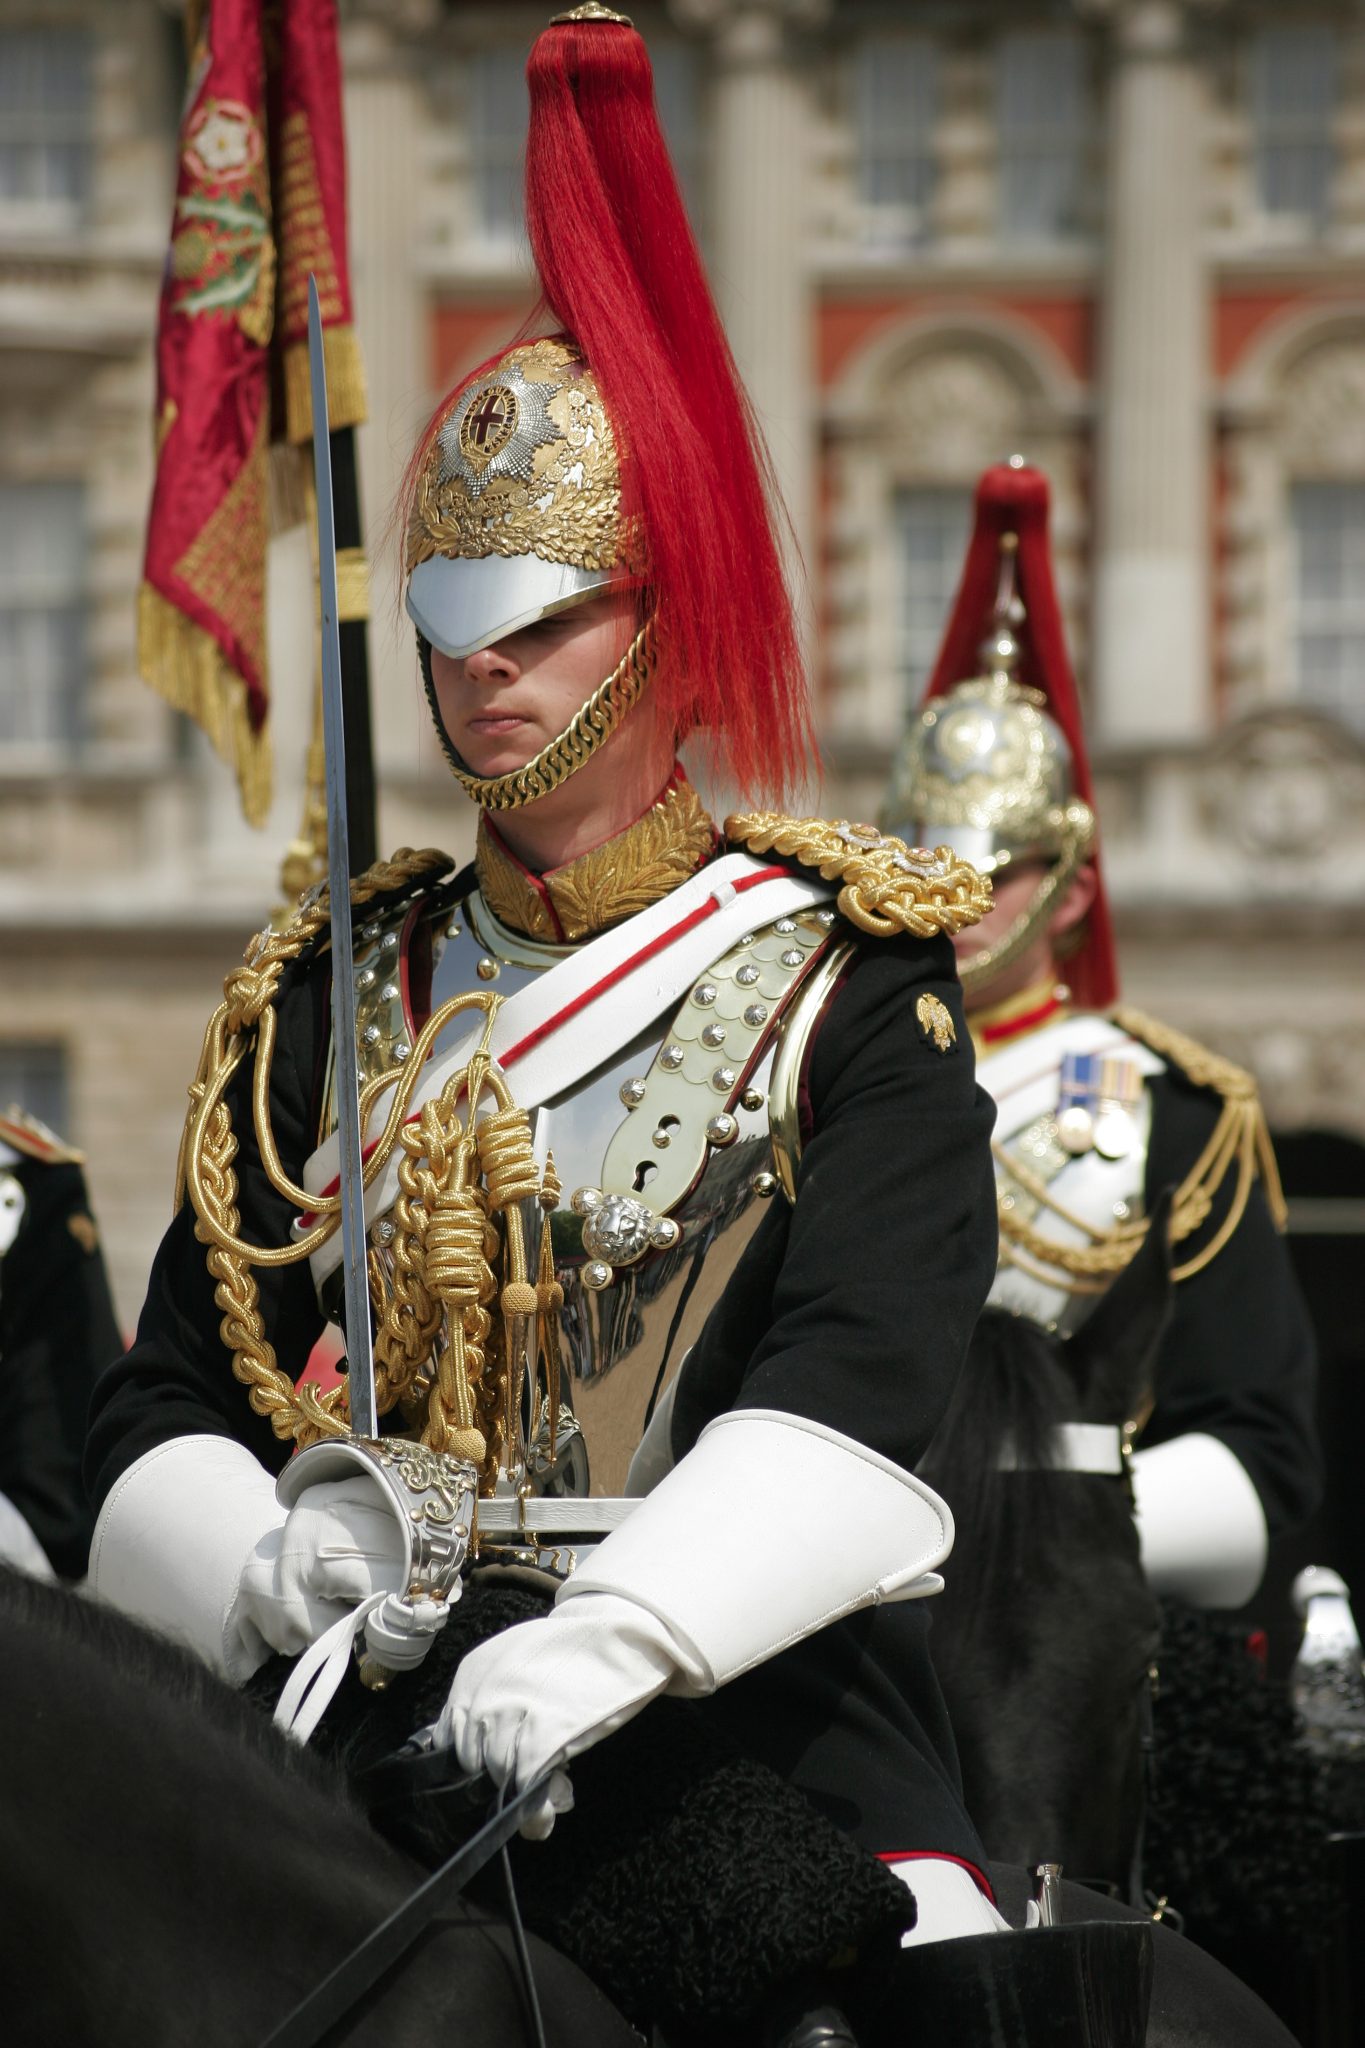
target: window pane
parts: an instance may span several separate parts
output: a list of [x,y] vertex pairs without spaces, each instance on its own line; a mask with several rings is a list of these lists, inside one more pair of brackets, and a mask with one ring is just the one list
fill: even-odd
[[469,62],[467,103],[475,233],[480,240],[506,249],[515,246],[522,235],[522,175],[527,116],[527,94],[524,76],[525,53],[520,47],[504,46],[476,53]]
[[1291,492],[1291,526],[1294,558],[1292,667],[1297,697],[1306,704],[1334,715],[1365,733],[1365,484],[1318,483],[1297,485]]
[[84,666],[84,491],[75,483],[0,484],[0,745],[70,746],[78,743]]
[[901,696],[907,715],[918,705],[938,651],[963,564],[970,529],[971,493],[966,487],[903,488],[894,494],[893,509],[898,594],[895,619],[896,635],[893,659]]
[[857,149],[858,193],[864,204],[887,214],[886,227],[903,241],[921,238],[927,231],[927,214],[936,182],[934,131],[939,102],[938,58],[934,45],[926,38],[878,37],[864,39],[855,54],[853,104]]
[[1009,34],[997,47],[996,90],[1001,235],[1012,239],[1052,242],[1075,235],[1081,229],[1090,136],[1090,108],[1085,47],[1079,38],[1062,33]]
[[90,36],[77,27],[57,29],[0,29],[0,202],[24,205],[59,204],[68,210],[85,199],[89,189],[92,134]]
[[7,1043],[0,1041],[0,1110],[18,1107],[37,1117],[62,1137],[68,1137],[68,1097],[65,1048],[58,1043],[40,1041]]
[[1253,40],[1250,63],[1250,108],[1256,188],[1260,208],[1268,214],[1296,216],[1311,224],[1322,225],[1329,211],[1336,152],[1331,133],[1337,105],[1339,53],[1335,32],[1325,25],[1266,29]]

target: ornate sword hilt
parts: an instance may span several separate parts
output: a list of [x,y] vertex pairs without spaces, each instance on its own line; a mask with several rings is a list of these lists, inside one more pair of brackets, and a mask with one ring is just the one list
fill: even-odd
[[399,1437],[346,1438],[317,1443],[293,1457],[277,1485],[277,1497],[290,1508],[307,1486],[361,1472],[379,1484],[407,1545],[402,1587],[371,1614],[356,1647],[362,1681],[376,1691],[386,1686],[396,1671],[419,1664],[461,1593],[461,1575],[473,1534],[478,1475],[472,1464]]

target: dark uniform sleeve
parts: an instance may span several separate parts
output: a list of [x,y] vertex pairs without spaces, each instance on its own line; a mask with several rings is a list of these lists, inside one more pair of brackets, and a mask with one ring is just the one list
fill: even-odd
[[[950,943],[869,940],[832,1002],[807,1061],[811,1129],[801,1159],[794,1207],[775,1197],[688,1361],[674,1406],[673,1446],[680,1456],[711,1417],[731,1407],[771,1408],[796,1413],[843,1432],[909,1469],[920,1459],[943,1412],[993,1276],[996,1253],[995,1203],[988,1147],[995,1109],[978,1086]],[[926,993],[939,999],[954,1020],[955,1044],[941,1052],[918,1022],[915,1005]]]
[[58,1574],[75,1579],[86,1570],[93,1517],[80,1472],[88,1405],[97,1377],[122,1348],[104,1263],[95,1234],[84,1177],[79,1165],[24,1159],[10,1169],[23,1186],[27,1209],[0,1271],[0,1488],[25,1518]]
[[[1300,1526],[1314,1510],[1321,1490],[1321,1459],[1314,1426],[1316,1356],[1312,1331],[1284,1240],[1275,1228],[1259,1182],[1252,1187],[1244,1214],[1226,1245],[1203,1270],[1177,1286],[1172,1320],[1157,1360],[1154,1412],[1141,1440],[1149,1447],[1193,1431],[1209,1434],[1224,1442],[1246,1469],[1259,1495],[1272,1540]],[[1211,1135],[1220,1109],[1216,1099],[1172,1069],[1152,1081],[1153,1121],[1147,1176],[1147,1201],[1184,1180]],[[1235,1189],[1235,1170],[1226,1178],[1204,1226],[1175,1249],[1177,1267],[1199,1252],[1227,1215]]]
[[[248,1388],[235,1378],[202,1242],[195,1236],[193,1209],[186,1198],[157,1251],[135,1340],[129,1352],[103,1375],[95,1391],[86,1454],[86,1479],[96,1510],[123,1470],[161,1442],[191,1433],[231,1436],[251,1450],[272,1473],[281,1470],[292,1448],[250,1407]],[[327,973],[316,966],[295,976],[279,997],[280,1028],[271,1080],[270,1111],[275,1141],[286,1172],[297,1184],[315,1143],[315,1081],[325,1040],[328,996]],[[271,1188],[261,1164],[251,1108],[252,1059],[249,1053],[235,1073],[227,1095],[239,1148],[235,1164],[239,1185],[240,1235],[255,1245],[286,1245],[295,1211]],[[265,1332],[285,1373],[297,1380],[323,1326],[306,1260],[280,1269],[253,1268]]]

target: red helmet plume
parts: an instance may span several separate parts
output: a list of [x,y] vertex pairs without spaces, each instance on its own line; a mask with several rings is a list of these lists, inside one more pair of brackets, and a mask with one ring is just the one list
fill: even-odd
[[527,63],[531,102],[526,165],[526,223],[547,306],[581,351],[599,385],[621,456],[623,521],[638,518],[645,539],[662,659],[658,684],[670,696],[681,731],[694,725],[710,732],[728,770],[745,789],[778,791],[798,778],[810,758],[810,729],[802,659],[773,524],[772,472],[713,302],[655,110],[651,67],[643,40],[624,23],[581,21],[552,26],[538,37]]

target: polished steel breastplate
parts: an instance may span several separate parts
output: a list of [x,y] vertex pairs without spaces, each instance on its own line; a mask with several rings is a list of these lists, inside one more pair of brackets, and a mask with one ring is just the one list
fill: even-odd
[[[828,946],[834,913],[816,909],[746,935],[686,997],[645,1018],[631,1043],[532,1113],[537,1157],[551,1150],[565,1198],[550,1220],[556,1275],[564,1291],[562,1318],[566,1374],[556,1467],[539,1472],[541,1490],[618,1494],[654,1398],[672,1377],[721,1293],[776,1187],[768,1112],[775,1023]],[[424,1018],[452,996],[484,986],[510,998],[575,949],[530,940],[497,922],[476,890],[452,908],[421,902],[389,921],[366,924],[356,935],[357,1023],[362,1080],[401,1065]],[[605,1185],[650,1199],[652,1181],[668,1182],[682,1194],[661,1204],[682,1233],[671,1247],[617,1268],[606,1286],[585,1286],[584,1219],[569,1203],[574,1190]],[[371,1246],[385,1258],[385,1219],[371,1226]],[[329,1085],[320,1138],[332,1125]],[[461,1016],[450,1030],[463,1037],[469,1022]]]

